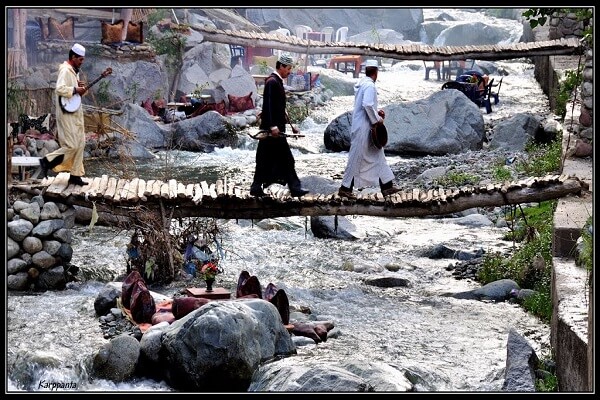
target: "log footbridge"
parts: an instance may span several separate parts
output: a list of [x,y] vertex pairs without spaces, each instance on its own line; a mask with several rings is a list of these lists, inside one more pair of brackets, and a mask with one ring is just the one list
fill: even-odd
[[[248,187],[243,187],[225,178],[212,183],[205,182],[184,184],[173,179],[166,181],[160,180],[126,179],[104,176],[83,178],[89,185],[77,186],[68,183],[69,173],[60,173],[56,176],[42,179],[39,185],[45,200],[90,208],[94,205],[98,212],[106,212],[131,218],[137,211],[163,213],[166,209],[172,218],[198,217],[209,217],[225,219],[257,219],[294,216],[360,215],[388,217],[413,217],[450,214],[475,207],[499,206],[550,200],[581,192],[589,189],[588,184],[575,176],[559,175],[549,175],[542,177],[530,177],[521,181],[495,184],[424,190],[418,188],[406,189],[385,198],[381,193],[358,193],[357,200],[340,197],[337,192],[328,194],[310,193],[300,198],[291,197],[288,189],[278,185],[273,185],[264,191],[268,196],[257,198],[250,195]],[[13,185],[18,190],[20,185]]]

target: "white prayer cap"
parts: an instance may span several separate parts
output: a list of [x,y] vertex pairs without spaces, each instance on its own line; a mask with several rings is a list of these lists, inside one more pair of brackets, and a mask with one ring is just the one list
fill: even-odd
[[75,43],[71,49],[74,53],[82,57],[85,57],[85,49],[81,44],[77,43]]
[[377,60],[371,59],[370,59],[366,61],[365,66],[368,67],[377,67],[379,66]]
[[278,61],[283,64],[286,65],[293,65],[294,63],[293,59],[292,58],[289,54],[283,53],[279,56],[279,57]]

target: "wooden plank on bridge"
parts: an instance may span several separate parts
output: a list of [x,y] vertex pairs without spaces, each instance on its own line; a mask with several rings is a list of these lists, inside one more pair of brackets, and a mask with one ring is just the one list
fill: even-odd
[[81,192],[79,193],[83,194],[86,199],[90,198],[88,197],[93,197],[96,189],[95,189],[99,184],[101,178],[99,177],[94,177],[96,178],[91,178],[88,185],[83,186]]
[[224,189],[224,185],[223,180],[219,179],[217,179],[215,186],[215,190],[217,197],[224,197],[226,193],[225,193]]
[[144,196],[148,197],[152,196],[152,191],[155,180],[153,179],[151,179],[146,182],[146,186],[144,192]]
[[177,191],[176,189],[177,194],[176,198],[186,198],[186,186],[182,183],[178,182],[177,185]]
[[[169,199],[173,199],[177,198],[177,186],[178,188],[177,181],[174,179],[169,179],[168,184],[168,197]],[[161,194],[162,196],[162,192],[161,190]]]
[[165,183],[161,183],[160,190],[160,195],[159,197],[166,199],[170,198],[169,197],[169,182],[163,182]]
[[316,197],[314,193],[307,193],[307,194],[303,196],[303,200],[306,201],[310,202],[314,202],[315,198]]
[[138,191],[137,191],[139,199],[145,202],[147,201],[147,198],[145,194],[146,190],[146,181],[142,179],[140,179],[138,185]]
[[129,202],[135,201],[135,202],[139,201],[138,188],[139,182],[140,184],[140,180],[141,179],[137,178],[132,179],[129,183],[124,189],[122,196],[124,198]]
[[240,198],[240,199],[244,199],[247,198],[247,194],[245,192],[243,188],[238,187],[234,187],[234,196]]
[[419,201],[420,192],[418,188],[413,188],[412,193],[412,200],[417,201]]
[[102,198],[108,186],[108,183],[109,179],[108,175],[102,175],[100,183],[98,189],[97,189],[94,197],[97,197]]
[[61,197],[65,198],[71,196],[78,187],[80,187],[80,186],[69,183],[67,187],[60,193]]
[[59,173],[48,187],[47,191],[53,193],[60,193],[68,186],[68,182],[69,174],[67,173]]
[[207,182],[205,181],[201,181],[200,186],[201,184],[202,192],[202,197],[210,198],[210,190]]
[[104,198],[107,199],[113,199],[116,191],[117,183],[118,183],[116,178],[112,177],[110,177],[108,181],[108,184],[107,189],[104,194]]
[[152,196],[155,198],[160,198],[161,196],[161,192],[163,184],[163,182],[159,180],[155,180],[152,187]]
[[192,200],[196,205],[200,203],[201,203],[203,195],[202,194],[202,189],[200,185],[201,184],[196,183],[194,185],[193,183],[194,194]]
[[193,198],[194,192],[194,184],[190,183],[191,184],[187,184],[185,190],[185,196],[186,198],[191,200]]
[[118,178],[117,184],[113,198],[114,202],[120,202],[123,189],[128,181],[127,180],[127,179],[120,178],[119,180]]

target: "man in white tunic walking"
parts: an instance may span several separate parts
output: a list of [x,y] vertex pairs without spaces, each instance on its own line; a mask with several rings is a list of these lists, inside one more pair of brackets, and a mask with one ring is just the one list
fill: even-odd
[[384,149],[376,146],[371,140],[370,131],[374,124],[383,124],[385,114],[383,110],[378,110],[377,91],[375,84],[378,74],[378,65],[376,60],[368,60],[366,64],[365,75],[355,86],[355,99],[351,127],[351,142],[348,160],[341,186],[338,192],[339,196],[354,199],[353,189],[355,185],[359,188],[379,185],[384,196],[388,196],[401,190],[393,184],[394,175],[385,158]]

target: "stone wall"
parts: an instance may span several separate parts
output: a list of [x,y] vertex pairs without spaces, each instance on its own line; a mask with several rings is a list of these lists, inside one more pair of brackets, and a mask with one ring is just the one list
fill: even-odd
[[[593,131],[593,49],[587,48],[584,55],[583,80],[579,93],[581,102],[579,121],[579,129],[575,130],[577,138],[588,144],[592,144]],[[556,13],[549,18],[549,26],[548,39],[550,40],[575,37],[579,38],[583,37],[586,26],[583,21],[579,21],[575,13]],[[591,27],[594,19],[590,19],[589,26]],[[581,154],[587,156],[592,154]],[[574,155],[578,155],[577,150]]]
[[[130,43],[123,43],[115,45],[109,45],[92,42],[80,41],[80,43],[86,47],[86,56],[91,56],[132,61],[140,60],[155,61],[156,53],[152,46],[147,43],[138,44]],[[57,65],[63,62],[70,49],[73,44],[72,41],[53,40],[39,41],[37,45],[38,55],[38,61],[40,62]]]
[[7,289],[21,291],[39,291],[64,289],[67,282],[73,280],[78,268],[69,265],[73,252],[71,244],[73,235],[71,230],[75,222],[74,208],[52,202],[45,202],[42,196],[35,196],[30,199],[15,200],[7,209]]
[[[555,93],[558,91],[564,70],[576,70],[581,62],[582,68],[583,82],[577,94],[576,100],[580,105],[579,115],[574,127],[570,127],[570,131],[574,136],[574,143],[571,147],[568,156],[587,157],[592,155],[593,125],[593,49],[588,48],[581,57],[577,55],[569,56],[541,56],[533,57],[534,67],[534,75],[544,92],[548,96],[551,109],[555,109],[556,105]],[[545,40],[574,37],[582,37],[583,31],[583,24],[576,20],[575,14],[561,15],[557,14],[551,17],[547,26],[536,27],[533,31],[529,26],[528,22],[524,21],[524,28],[523,41]]]

